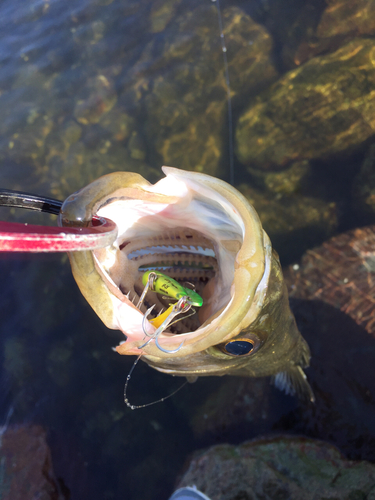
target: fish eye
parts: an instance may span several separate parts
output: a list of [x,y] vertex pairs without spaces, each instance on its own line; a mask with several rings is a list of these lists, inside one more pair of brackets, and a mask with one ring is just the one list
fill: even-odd
[[222,347],[222,351],[227,354],[234,356],[245,356],[250,354],[254,351],[255,343],[252,339],[243,338],[241,339],[231,340],[225,343]]

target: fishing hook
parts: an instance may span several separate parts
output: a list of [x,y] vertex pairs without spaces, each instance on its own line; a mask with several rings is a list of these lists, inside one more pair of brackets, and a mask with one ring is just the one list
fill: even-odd
[[187,312],[191,308],[191,304],[186,297],[182,297],[178,302],[171,307],[171,311],[165,319],[153,334],[147,333],[145,326],[145,321],[150,313],[154,306],[148,309],[145,314],[142,321],[142,328],[145,335],[150,338],[142,345],[137,348],[141,349],[148,345],[154,338],[155,343],[159,350],[166,353],[175,353],[179,351],[182,347],[184,340],[176,349],[168,350],[162,347],[159,343],[159,337],[162,332],[167,328],[174,317],[182,312]]

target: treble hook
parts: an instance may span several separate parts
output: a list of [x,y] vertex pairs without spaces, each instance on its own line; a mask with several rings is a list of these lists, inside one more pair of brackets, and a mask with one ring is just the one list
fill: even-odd
[[[149,289],[149,287],[152,291],[154,286],[154,282],[157,278],[157,274],[152,271],[148,274],[148,278],[143,291],[136,306],[139,310],[142,305],[145,297]],[[148,310],[151,311],[152,308]]]
[[[151,337],[150,340],[154,337],[154,334],[149,334],[146,332],[145,323],[146,320],[148,316],[151,312],[155,306],[155,304],[154,304],[147,310],[143,317],[142,322],[142,328],[145,335],[145,336],[150,337]],[[145,344],[146,346],[149,341]],[[142,346],[139,348],[143,347],[145,346]]]
[[[179,351],[183,345],[184,341],[180,344],[178,348],[170,350],[163,348],[159,343],[159,337],[162,332],[167,328],[175,316],[182,312],[187,312],[191,308],[191,304],[187,298],[188,297],[182,297],[178,302],[168,308],[159,318],[165,318],[153,334],[149,334],[146,330],[145,325],[145,321],[150,313],[154,306],[148,309],[145,314],[142,321],[142,328],[145,334],[145,336],[150,337],[144,344],[137,348],[141,349],[150,343],[154,338],[156,346],[163,352],[168,353],[174,353]],[[155,321],[156,317],[155,319],[149,322]]]
[[158,348],[162,351],[166,353],[175,353],[179,351],[184,343],[184,341],[182,341],[178,348],[170,350],[168,350],[164,348],[161,346],[160,345],[158,341],[158,337],[159,336],[155,337],[155,343]]

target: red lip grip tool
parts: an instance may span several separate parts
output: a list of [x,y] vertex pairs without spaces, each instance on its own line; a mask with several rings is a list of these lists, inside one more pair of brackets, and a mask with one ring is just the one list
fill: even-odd
[[[66,227],[44,226],[0,221],[0,251],[17,252],[54,252],[71,251],[94,250],[111,245],[117,237],[117,225],[110,220],[100,217],[93,217],[89,227]],[[4,189],[0,189],[0,206],[14,207],[46,212],[58,215],[62,202],[51,199]]]

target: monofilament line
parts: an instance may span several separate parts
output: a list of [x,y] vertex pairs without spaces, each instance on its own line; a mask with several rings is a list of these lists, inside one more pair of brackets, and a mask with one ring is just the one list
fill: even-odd
[[187,380],[181,384],[178,388],[171,393],[166,396],[154,401],[140,405],[132,405],[129,401],[127,395],[127,391],[129,382],[132,374],[138,362],[142,355],[141,353],[135,360],[130,370],[125,382],[124,391],[124,402],[129,408],[133,410],[147,407],[158,403],[163,402],[173,396],[183,388],[188,382]]
[[227,54],[227,50],[223,28],[220,4],[220,0],[212,0],[212,2],[215,2],[217,7],[218,20],[220,35],[224,64],[224,68],[225,78],[227,93],[228,117],[229,137],[229,156],[230,172],[229,170],[230,178],[230,184],[234,186],[234,161],[233,138],[233,125],[232,104],[230,87],[229,72]]

